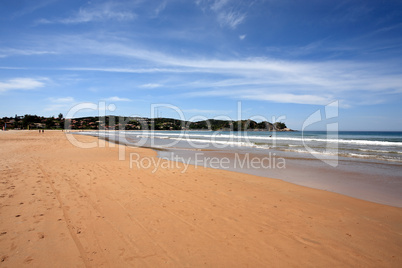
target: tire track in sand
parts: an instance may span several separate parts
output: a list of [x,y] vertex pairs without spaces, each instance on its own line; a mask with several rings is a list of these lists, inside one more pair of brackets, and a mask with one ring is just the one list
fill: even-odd
[[[141,266],[153,267],[153,265],[147,261],[147,258],[152,257],[158,255],[157,253],[149,254],[140,254],[138,253],[141,249],[141,245],[140,245],[121,231],[119,226],[112,220],[103,217],[102,220],[107,223],[109,227],[120,239],[124,243],[126,247],[130,248],[130,252],[137,252],[135,256],[129,258],[140,260],[142,262]],[[73,179],[73,177],[66,175],[62,175],[67,179],[63,180],[69,185],[71,190],[75,191],[78,195],[84,198],[89,206],[100,215],[105,215],[99,204],[93,201],[88,193],[84,190],[80,186],[77,181]],[[156,242],[143,225],[141,225],[121,203],[117,200],[111,197],[109,198],[118,205],[124,210],[124,214],[133,222],[137,224],[143,231],[145,231],[144,235],[147,235],[153,245],[160,249],[170,261],[174,263],[175,266],[179,265],[179,261],[169,254],[168,251],[157,242]],[[96,233],[93,233],[95,239],[98,245],[100,244],[98,239]]]
[[90,263],[89,263],[87,254],[76,233],[70,224],[72,222],[68,214],[66,207],[65,207],[61,198],[56,188],[55,188],[48,175],[40,164],[38,164],[38,168],[40,169],[43,174],[46,181],[49,184],[57,199],[63,212],[63,216],[67,224],[67,225],[70,235],[74,242],[80,254],[81,258],[84,263],[85,267],[91,267]]

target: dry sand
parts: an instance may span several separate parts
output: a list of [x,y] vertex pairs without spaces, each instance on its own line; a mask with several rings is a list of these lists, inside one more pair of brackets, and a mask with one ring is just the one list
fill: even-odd
[[[47,131],[43,134],[33,131],[10,131],[0,133],[0,203],[0,267],[20,267],[27,265],[38,267],[186,267],[313,267],[402,267],[402,209],[355,199],[337,194],[290,184],[282,181],[226,171],[191,167],[183,175],[180,168],[160,169],[153,175],[151,169],[129,169],[129,160],[118,161],[118,147],[83,149],[75,147],[69,143],[61,131]],[[146,158],[156,157],[156,153],[150,149],[127,148],[126,153],[135,152]],[[92,137],[79,136],[81,141],[97,141]]]

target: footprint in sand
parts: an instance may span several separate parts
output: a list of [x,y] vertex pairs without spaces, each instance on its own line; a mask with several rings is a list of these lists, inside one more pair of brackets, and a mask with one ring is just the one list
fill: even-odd
[[33,258],[29,256],[30,257],[28,257],[24,260],[25,261],[23,262],[28,264],[32,262],[33,260]]

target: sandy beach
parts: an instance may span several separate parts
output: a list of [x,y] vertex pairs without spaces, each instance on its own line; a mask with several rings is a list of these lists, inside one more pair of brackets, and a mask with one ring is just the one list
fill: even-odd
[[[165,159],[155,173],[151,159],[156,159],[156,152],[142,148],[124,148],[125,160],[119,160],[119,145],[105,143],[105,147],[85,149],[76,147],[69,142],[62,131],[9,131],[0,133],[0,202],[0,267],[21,267],[29,265],[35,267],[402,267],[402,209],[361,200],[326,191],[308,188],[278,180],[227,171],[189,166],[184,173],[183,164],[170,164]],[[130,165],[130,152],[149,162],[149,168],[139,168],[135,165]],[[97,137],[76,136],[81,142],[98,142]]]

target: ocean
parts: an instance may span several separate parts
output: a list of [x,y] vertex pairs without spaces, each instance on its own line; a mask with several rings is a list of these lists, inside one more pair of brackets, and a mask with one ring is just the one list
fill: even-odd
[[386,162],[398,164],[402,164],[402,132],[364,132],[344,131],[328,133],[324,131],[282,132],[249,131],[241,132],[213,131],[167,131],[139,132],[123,131],[119,134],[125,134],[128,140],[135,144],[145,142],[148,146],[173,149],[177,148],[200,149],[225,149],[232,150],[234,149],[253,150],[257,149],[275,152],[279,155],[290,155],[305,158],[315,158],[320,154],[325,155],[336,156],[343,159],[346,158],[363,160],[373,162]]

